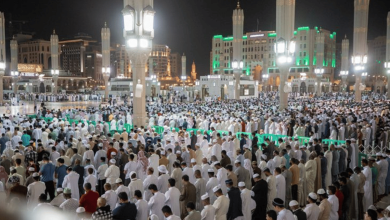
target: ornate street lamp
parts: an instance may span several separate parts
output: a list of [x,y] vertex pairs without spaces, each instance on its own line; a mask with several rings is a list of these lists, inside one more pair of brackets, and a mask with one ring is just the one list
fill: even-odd
[[[365,90],[366,86],[365,87],[364,81],[367,76],[367,73],[365,67],[367,63],[368,58],[367,55],[354,55],[356,56],[352,56],[352,64],[353,64],[356,76],[355,91],[359,90],[359,92]],[[357,100],[355,101],[359,101],[361,100]]]
[[321,94],[321,80],[325,71],[325,69],[323,68],[316,68],[314,71],[317,78],[317,95],[320,96]]
[[279,38],[276,42],[274,46],[274,49],[276,57],[276,63],[279,69],[280,75],[279,95],[280,97],[279,109],[282,110],[286,108],[288,104],[288,95],[286,91],[291,91],[291,89],[285,90],[285,86],[287,82],[287,78],[289,73],[289,66],[292,64],[294,57],[295,52],[296,44],[295,38],[292,38],[289,42],[282,38]]

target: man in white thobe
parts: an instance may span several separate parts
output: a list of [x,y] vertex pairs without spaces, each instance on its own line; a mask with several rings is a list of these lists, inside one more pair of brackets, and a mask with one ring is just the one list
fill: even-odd
[[200,211],[203,209],[203,205],[201,200],[201,196],[205,194],[206,192],[206,183],[204,179],[203,179],[201,175],[201,171],[199,170],[195,170],[195,173],[194,173],[196,180],[194,185],[196,189],[196,210]]
[[64,189],[67,188],[71,189],[71,193],[72,191],[71,197],[74,199],[79,200],[80,196],[79,195],[79,188],[78,183],[79,177],[80,175],[74,171],[73,171],[71,167],[68,167],[67,170],[67,174],[64,178],[62,185],[63,190]]
[[228,193],[227,192],[227,188],[225,182],[227,179],[227,170],[221,166],[220,162],[215,162],[214,167],[218,170],[217,173],[218,184],[221,185],[221,189],[224,194]]
[[284,202],[286,198],[286,182],[285,177],[281,174],[281,170],[280,168],[276,168],[275,171],[274,176],[275,174],[276,191],[276,198],[281,198]]
[[170,178],[168,174],[166,173],[168,173],[166,168],[165,165],[160,165],[159,167],[158,165],[159,178],[158,176],[157,185],[158,191],[164,194],[168,189],[168,179]]
[[304,210],[305,214],[306,212],[307,220],[318,220],[318,217],[320,213],[320,209],[316,203],[317,199],[317,194],[316,194],[312,192],[308,195],[307,199],[308,203],[305,208]]
[[34,182],[28,185],[27,189],[28,189],[27,195],[28,203],[27,201],[28,206],[33,207],[37,204],[39,203],[39,197],[41,194],[45,194],[45,191],[46,187],[44,183],[40,181],[39,180],[39,175],[38,173],[34,173],[33,172],[32,177],[34,180]]
[[142,194],[141,191],[137,191],[134,196],[136,200],[136,202],[135,204],[137,208],[137,213],[136,220],[143,220],[148,218],[148,203],[142,198]]
[[159,156],[156,154],[155,153],[153,149],[152,148],[152,153],[148,159],[149,163],[149,167],[152,167],[154,169],[154,173],[152,173],[156,176],[158,176],[158,172],[159,160]]
[[364,195],[363,206],[363,210],[367,210],[369,206],[373,204],[372,187],[372,173],[371,169],[368,165],[368,163],[366,159],[364,159],[362,160],[363,172],[362,172],[366,178],[365,184],[364,187]]
[[[138,179],[137,180],[136,172],[132,171],[129,175],[131,179],[131,181],[128,187],[129,189],[129,197],[131,202],[136,203],[137,201],[138,200],[134,198],[135,192],[137,190],[139,190],[143,195],[144,193],[144,189],[142,180]],[[142,196],[141,197],[142,199]]]
[[208,194],[210,198],[210,203],[214,203],[214,202],[216,199],[216,197],[213,191],[213,188],[217,186],[218,186],[218,180],[214,175],[214,171],[213,169],[209,169],[208,171],[209,179],[207,183],[206,184],[206,191]]
[[172,178],[171,177],[168,181],[169,188],[168,189],[165,194],[165,205],[166,205],[170,206],[172,211],[174,215],[179,216],[180,216],[181,211],[180,208],[180,202],[178,198],[179,198],[181,194],[179,190],[175,187],[175,180]]
[[115,190],[116,189],[116,185],[115,183],[116,179],[120,177],[120,172],[119,168],[115,165],[116,161],[115,159],[111,159],[109,162],[109,166],[105,172],[104,176],[106,177],[106,183],[110,183],[111,184],[113,189]]
[[214,187],[213,190],[214,194],[217,196],[217,200],[213,203],[213,207],[215,208],[215,220],[226,220],[227,218],[227,214],[229,207],[230,201],[223,193],[222,195],[222,190],[219,184],[218,186]]
[[210,205],[210,199],[208,194],[207,193],[201,196],[203,207],[204,205],[203,211],[202,209],[201,214],[202,220],[214,220],[215,214],[215,210],[214,206]]
[[378,195],[380,196],[385,194],[386,180],[387,175],[388,171],[388,161],[386,160],[387,156],[386,154],[379,154],[381,155],[377,158],[381,158],[380,159],[377,163],[380,168],[380,172],[378,175]]
[[241,192],[242,208],[242,212],[245,220],[246,219],[250,219],[252,218],[251,205],[251,199],[252,201],[251,195],[251,191],[247,189],[244,182],[239,182],[238,184],[238,188],[239,188]]
[[152,196],[152,194],[150,190],[148,190],[148,187],[152,184],[156,185],[157,187],[158,182],[158,178],[153,174],[154,172],[153,168],[149,167],[147,170],[147,176],[143,182],[144,195],[144,199],[149,202],[149,201]]
[[157,186],[154,184],[150,184],[149,187],[148,191],[150,191],[150,194],[153,194],[148,203],[149,216],[154,214],[158,216],[160,220],[161,219],[164,219],[164,216],[161,210],[165,203],[165,195],[158,191],[157,190]]

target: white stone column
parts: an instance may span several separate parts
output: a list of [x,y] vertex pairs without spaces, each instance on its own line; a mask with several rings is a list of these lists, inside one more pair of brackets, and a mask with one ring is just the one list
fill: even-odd
[[1,71],[0,69],[0,105],[3,105],[3,81],[4,71]]
[[281,110],[285,109],[288,105],[288,92],[287,94],[284,90],[284,87],[287,81],[288,75],[288,69],[290,68],[283,67],[279,67],[280,73],[280,80],[279,91],[280,101],[279,110]]
[[108,86],[109,88],[108,84],[109,80],[109,75],[105,74],[103,74],[103,78],[105,83],[105,93],[104,100],[107,101],[108,101],[109,94],[109,90]]
[[316,93],[318,97],[321,96],[321,78],[319,77],[317,77],[317,89]]
[[[140,49],[136,51],[133,49],[130,53],[130,59],[132,63],[133,71],[133,124],[139,127],[145,125],[147,115],[146,114],[146,102],[145,98],[146,93],[145,70],[145,66],[147,62],[149,55],[150,51]],[[137,88],[137,84],[142,84],[142,90],[138,91]],[[137,92],[141,92],[140,97],[136,97]]]
[[[387,26],[386,49],[386,62],[390,63],[390,12],[388,12],[387,21]],[[390,68],[389,68],[385,70],[387,74],[388,78],[387,87],[387,98],[390,99]]]
[[241,72],[240,74],[239,70],[233,70],[237,72],[234,73],[235,81],[235,88],[234,92],[235,90],[234,96],[236,100],[240,100],[240,78]]

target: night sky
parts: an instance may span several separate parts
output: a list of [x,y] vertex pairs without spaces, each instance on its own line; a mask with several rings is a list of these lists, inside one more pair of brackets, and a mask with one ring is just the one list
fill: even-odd
[[[209,71],[209,53],[211,49],[211,40],[213,35],[221,34],[225,36],[232,34],[232,12],[237,4],[237,0],[154,0],[154,6],[156,11],[155,24],[155,36],[154,43],[168,45],[173,52],[186,53],[188,68],[194,59],[197,65],[198,75],[207,75]],[[125,43],[122,36],[123,22],[121,12],[124,0],[3,0],[0,6],[0,11],[4,11],[8,22],[11,18],[15,21],[26,20],[30,22],[22,26],[24,31],[32,31],[36,33],[35,38],[42,38],[48,40],[54,28],[61,39],[70,37],[79,32],[85,32],[100,42],[100,30],[106,20],[111,30],[111,42]],[[352,44],[353,18],[353,0],[296,0],[296,14],[295,27],[306,26],[312,27],[316,26],[336,32],[339,43],[346,33]],[[244,32],[255,31],[259,19],[259,30],[275,30],[276,0],[241,0],[241,5],[244,10],[245,18],[245,25]],[[386,21],[387,13],[390,9],[390,0],[371,0],[370,4],[369,27],[368,39],[372,39],[378,36],[386,34]],[[190,68],[186,69],[190,73]]]

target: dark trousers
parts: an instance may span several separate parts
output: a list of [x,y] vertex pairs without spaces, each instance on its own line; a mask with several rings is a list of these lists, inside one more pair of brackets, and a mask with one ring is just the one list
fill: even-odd
[[364,193],[357,193],[358,201],[358,218],[359,220],[364,219],[363,201]]
[[291,188],[292,195],[292,199],[297,201],[298,199],[298,185],[292,185]]
[[104,180],[98,180],[98,183],[97,190],[100,195],[103,195],[105,191],[104,190],[104,184],[106,183],[106,179],[102,179]]
[[130,184],[131,180],[130,177],[129,179],[125,179],[124,184],[126,187]]
[[78,184],[79,189],[79,193],[80,199],[81,197],[84,193],[84,189],[83,184]]
[[325,180],[326,178],[326,174],[325,174],[323,175],[322,176],[322,187],[326,192]]
[[44,182],[46,187],[45,192],[46,196],[48,193],[50,197],[50,201],[54,199],[55,195],[54,193],[55,189],[54,186],[54,182],[52,181],[46,181],[48,182]]

